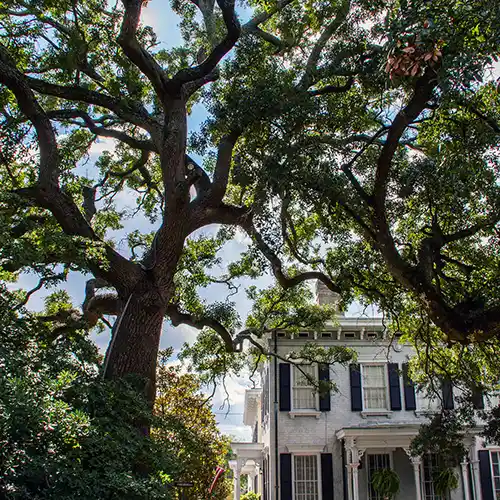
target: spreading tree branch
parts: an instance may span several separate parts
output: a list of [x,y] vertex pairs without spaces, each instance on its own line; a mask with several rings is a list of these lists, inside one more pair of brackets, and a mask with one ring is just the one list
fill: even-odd
[[235,12],[235,0],[216,0],[221,10],[227,31],[226,35],[220,43],[216,45],[207,58],[200,64],[191,68],[185,68],[178,71],[174,77],[166,83],[169,93],[175,93],[186,83],[202,79],[213,72],[220,61],[235,45],[240,35],[241,28]]
[[164,71],[154,58],[139,42],[136,35],[139,24],[143,0],[122,0],[125,10],[120,31],[118,38],[118,42],[125,54],[140,70],[150,81],[161,101],[165,93],[166,76]]

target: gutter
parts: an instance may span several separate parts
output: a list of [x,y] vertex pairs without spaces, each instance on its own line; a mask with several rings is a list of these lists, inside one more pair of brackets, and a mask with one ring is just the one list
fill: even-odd
[[[278,357],[274,356],[274,423],[274,433],[275,461],[275,500],[279,500],[279,463],[278,440],[278,419],[279,415],[278,408],[278,367],[277,358]],[[277,352],[277,335],[276,331],[273,332],[274,348],[274,354],[278,353]]]

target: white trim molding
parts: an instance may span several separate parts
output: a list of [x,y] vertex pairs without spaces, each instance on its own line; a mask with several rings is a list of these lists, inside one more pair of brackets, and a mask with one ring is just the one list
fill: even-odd
[[286,447],[289,453],[296,455],[303,454],[310,455],[321,454],[324,450],[325,446],[322,444],[318,445],[304,444],[288,444]]

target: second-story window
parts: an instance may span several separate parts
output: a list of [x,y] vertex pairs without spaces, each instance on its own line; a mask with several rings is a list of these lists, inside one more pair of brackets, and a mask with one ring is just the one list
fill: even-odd
[[293,409],[316,409],[317,405],[316,400],[316,392],[312,380],[317,379],[317,367],[314,365],[301,365],[300,368],[297,366],[293,366],[293,386],[292,390],[293,394]]
[[388,408],[387,393],[387,369],[386,365],[381,364],[379,365],[363,365],[362,368],[363,405],[364,410],[385,410]]

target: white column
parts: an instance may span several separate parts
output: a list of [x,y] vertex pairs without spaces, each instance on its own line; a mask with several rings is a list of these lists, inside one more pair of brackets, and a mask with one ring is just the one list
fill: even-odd
[[415,499],[418,500],[422,500],[421,481],[421,461],[420,457],[411,457],[411,461],[413,466],[414,476],[416,495]]
[[255,492],[254,483],[254,482],[256,474],[255,472],[253,473],[248,474],[248,491]]
[[346,465],[347,472],[347,476],[348,500],[353,500],[352,481],[352,469],[349,463],[348,465]]
[[352,469],[353,489],[353,500],[359,500],[359,483],[358,472],[359,462],[357,463],[351,464]]
[[479,462],[478,460],[471,460],[473,480],[475,495],[475,499],[473,500],[483,500],[480,481]]
[[234,471],[234,500],[240,500],[241,491],[240,478],[240,472],[238,469]]
[[468,475],[468,462],[465,460],[461,462],[461,472],[464,491],[464,500],[470,500],[469,480]]

